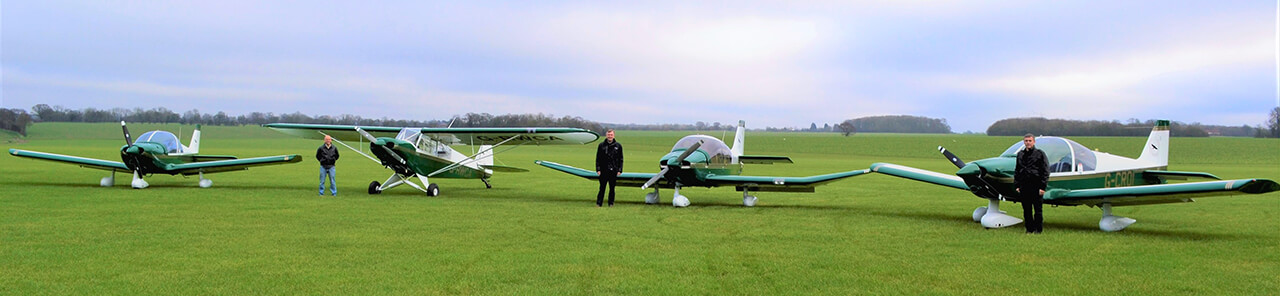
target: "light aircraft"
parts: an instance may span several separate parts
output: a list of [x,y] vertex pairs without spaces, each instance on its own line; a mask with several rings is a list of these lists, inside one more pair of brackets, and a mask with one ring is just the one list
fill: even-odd
[[126,145],[120,148],[120,155],[122,162],[118,162],[80,157],[15,149],[10,149],[9,153],[14,156],[74,164],[87,168],[111,171],[112,175],[101,179],[100,185],[104,187],[114,186],[115,172],[133,172],[133,178],[131,184],[132,188],[141,189],[150,186],[142,177],[154,174],[185,175],[199,175],[198,185],[203,188],[212,187],[212,181],[204,178],[204,174],[240,170],[255,166],[296,163],[302,160],[299,155],[286,155],[239,159],[234,156],[218,155],[199,155],[201,131],[198,124],[190,140],[190,146],[183,146],[174,134],[167,131],[157,130],[141,134],[136,142],[132,139],[125,123],[121,122]]
[[[274,123],[263,125],[286,134],[313,139],[321,139],[328,134],[338,143],[393,171],[392,175],[383,184],[373,180],[368,187],[368,194],[378,194],[385,190],[405,184],[424,192],[429,196],[440,195],[439,185],[428,182],[431,177],[442,178],[481,179],[487,188],[492,188],[488,179],[496,172],[528,172],[524,169],[494,164],[494,149],[504,145],[515,145],[507,150],[523,145],[559,145],[591,143],[600,137],[595,133],[584,129],[556,127],[544,128],[522,127],[468,128],[415,128],[368,126]],[[372,157],[342,141],[368,141]],[[478,151],[469,156],[455,150],[450,145],[478,145]],[[415,176],[422,182],[421,187],[411,181]]]
[[[1050,178],[1043,199],[1046,205],[1100,207],[1103,213],[1098,228],[1109,232],[1123,230],[1137,220],[1112,215],[1112,207],[1187,202],[1192,202],[1193,198],[1241,194],[1259,194],[1280,190],[1280,184],[1268,179],[1250,179],[1222,180],[1213,174],[1198,172],[1168,171],[1169,141],[1169,120],[1158,120],[1150,135],[1139,158],[1133,159],[1090,150],[1074,141],[1065,138],[1042,136],[1036,138],[1036,148],[1043,150],[1049,160]],[[972,215],[973,220],[988,228],[998,228],[1014,225],[1023,221],[999,210],[1000,200],[1019,202],[1013,183],[1017,152],[1025,147],[1021,141],[1007,149],[1000,156],[966,163],[941,146],[938,150],[960,170],[951,175],[887,163],[876,163],[871,166],[871,171],[890,175],[969,191],[981,198],[988,200],[988,206],[976,208]],[[1185,180],[1189,178],[1213,179],[1219,181],[1168,183],[1167,180]]]
[[[617,185],[639,187],[643,190],[654,186],[654,191],[645,195],[646,204],[655,204],[659,202],[659,188],[674,188],[672,204],[677,207],[687,207],[690,203],[689,199],[679,193],[680,188],[688,186],[705,187],[734,186],[736,190],[743,192],[743,205],[748,207],[756,205],[757,197],[750,195],[750,191],[779,192],[814,192],[816,186],[845,178],[868,173],[867,169],[804,177],[741,176],[743,164],[793,163],[789,157],[775,156],[744,155],[744,143],[745,121],[739,121],[732,149],[722,141],[708,135],[693,135],[682,138],[674,145],[671,151],[659,160],[660,171],[656,173],[621,173],[617,179]],[[553,162],[539,160],[534,163],[559,171],[588,179],[598,180],[599,176],[596,172]]]

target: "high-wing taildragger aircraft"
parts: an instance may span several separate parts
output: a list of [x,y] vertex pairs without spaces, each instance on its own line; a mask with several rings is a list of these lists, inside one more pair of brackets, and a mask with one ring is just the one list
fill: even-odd
[[[1069,139],[1043,136],[1036,138],[1036,148],[1043,150],[1049,161],[1050,176],[1047,190],[1043,197],[1044,203],[1051,205],[1100,207],[1103,213],[1098,227],[1105,231],[1119,231],[1136,222],[1134,219],[1112,215],[1112,207],[1187,202],[1193,202],[1192,198],[1241,194],[1260,194],[1280,190],[1280,184],[1268,179],[1249,179],[1223,180],[1209,173],[1197,172],[1168,171],[1169,141],[1169,120],[1159,120],[1153,129],[1139,158],[1134,159],[1093,151]],[[1020,141],[996,157],[965,163],[941,146],[938,150],[960,170],[951,175],[886,163],[874,163],[870,169],[875,172],[970,191],[975,195],[988,201],[988,206],[975,209],[972,218],[987,228],[1000,228],[1022,223],[1021,219],[1010,216],[999,210],[1000,200],[1019,202],[1013,183],[1017,152],[1025,147]],[[1167,183],[1167,180],[1185,180],[1189,178],[1213,179],[1218,181]]]
[[[804,177],[740,176],[744,164],[793,163],[789,157],[775,156],[744,155],[744,141],[745,123],[739,120],[732,149],[722,141],[713,137],[704,135],[693,135],[682,138],[675,144],[671,151],[659,160],[660,171],[656,173],[621,173],[617,179],[617,185],[645,188],[654,187],[654,192],[646,194],[646,203],[655,204],[659,202],[658,188],[674,188],[674,194],[672,204],[677,207],[684,207],[690,204],[687,198],[679,193],[679,189],[686,186],[707,187],[732,186],[743,193],[743,205],[754,206],[758,198],[749,194],[750,191],[783,192],[814,192],[816,186],[842,179],[867,173],[867,169]],[[538,160],[537,164],[556,170],[588,179],[599,180],[597,172],[552,162]]]
[[[587,144],[599,138],[596,133],[581,128],[543,127],[425,128],[274,123],[263,125],[286,134],[313,139],[321,139],[328,134],[338,143],[393,171],[392,175],[383,184],[373,180],[368,187],[369,194],[378,194],[385,190],[404,184],[424,192],[429,196],[437,196],[440,192],[438,185],[429,182],[429,178],[481,179],[487,188],[491,188],[489,178],[495,172],[528,172],[524,169],[493,164],[495,154],[523,145],[550,145]],[[372,157],[342,141],[368,141]],[[451,145],[478,145],[478,151],[470,156],[453,149]],[[422,182],[421,186],[412,182],[414,176]],[[501,146],[511,146],[497,152],[493,151]]]
[[156,130],[141,134],[135,142],[130,135],[125,122],[121,122],[126,145],[120,148],[120,155],[122,162],[118,162],[80,157],[15,149],[10,149],[9,153],[14,156],[74,164],[83,167],[111,171],[112,175],[101,179],[100,186],[107,187],[114,185],[115,172],[133,172],[131,186],[136,189],[147,188],[149,184],[142,177],[153,174],[185,175],[199,175],[198,185],[203,188],[212,187],[212,181],[204,178],[204,174],[240,170],[244,170],[250,167],[301,162],[300,155],[285,155],[238,159],[234,156],[216,155],[198,155],[200,143],[200,129],[199,124],[193,133],[189,146],[182,145],[174,134],[167,131]]

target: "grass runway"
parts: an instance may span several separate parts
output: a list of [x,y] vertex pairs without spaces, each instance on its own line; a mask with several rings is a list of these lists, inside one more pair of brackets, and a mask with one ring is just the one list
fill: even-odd
[[[986,230],[969,218],[972,210],[987,203],[967,192],[878,174],[862,175],[817,188],[816,194],[760,192],[757,207],[741,207],[741,193],[729,188],[684,188],[693,205],[687,208],[670,207],[671,190],[662,190],[662,205],[643,205],[644,190],[618,187],[618,206],[595,208],[596,183],[532,164],[534,160],[546,160],[590,168],[595,145],[524,147],[497,155],[498,163],[532,170],[526,173],[497,173],[489,190],[478,180],[433,179],[443,196],[430,197],[404,186],[374,196],[364,193],[370,181],[383,181],[391,172],[344,148],[338,165],[339,197],[317,196],[318,169],[313,154],[319,142],[286,136],[263,127],[204,127],[201,152],[246,157],[301,153],[304,162],[209,175],[214,188],[197,188],[195,177],[149,176],[150,189],[129,190],[127,175],[117,175],[115,188],[98,187],[106,172],[10,156],[0,157],[0,295],[111,294],[969,294],[1268,294],[1280,289],[1280,193],[1203,198],[1193,203],[1114,208],[1116,213],[1139,221],[1122,232],[1108,233],[1097,230],[1100,209],[1084,207],[1046,207],[1044,235],[1027,236],[1020,227]],[[923,135],[747,132],[746,153],[791,156],[796,164],[748,165],[745,175],[805,176],[867,168],[872,162],[889,162],[948,173],[956,169],[935,150],[941,144],[967,161],[996,156],[1019,138],[963,135]],[[1169,170],[1210,172],[1224,178],[1280,178],[1280,140],[1243,138],[1172,138]],[[123,141],[117,124],[40,123],[31,127],[25,143],[6,143],[5,147],[114,160]],[[628,171],[657,172],[656,162],[684,132],[619,131]],[[1135,158],[1146,137],[1072,137],[1089,148]],[[191,126],[130,124],[134,134],[161,127],[189,138]],[[1002,203],[1012,216],[1022,216],[1018,204]]]

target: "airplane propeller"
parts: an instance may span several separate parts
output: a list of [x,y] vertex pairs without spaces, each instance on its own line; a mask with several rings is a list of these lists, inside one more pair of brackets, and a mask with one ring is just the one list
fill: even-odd
[[[391,156],[395,159],[401,164],[406,164],[406,161],[388,147],[384,146],[377,146],[384,150],[387,154]],[[377,139],[367,132],[360,128],[356,126],[355,130],[372,143]]]
[[961,160],[955,155],[941,146],[937,147],[941,153],[951,162],[958,168],[963,168],[967,164]]
[[[703,141],[699,140],[699,141],[688,148],[674,160],[678,164],[682,162],[702,145]],[[644,184],[641,187],[642,190],[646,189],[651,186],[664,176],[669,170],[669,165],[664,165],[660,172],[650,179]]]
[[121,121],[122,128],[123,132],[126,142],[127,145],[133,145],[133,141],[130,134],[128,129],[127,128],[125,121]]

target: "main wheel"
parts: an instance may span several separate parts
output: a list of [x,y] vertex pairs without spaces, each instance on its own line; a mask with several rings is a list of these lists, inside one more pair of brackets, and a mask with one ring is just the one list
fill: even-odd
[[434,183],[430,183],[427,188],[427,192],[428,196],[438,196],[440,192],[439,187]]
[[381,193],[381,190],[379,189],[380,185],[380,183],[376,181],[372,181],[369,186],[368,189],[368,193],[372,195]]

